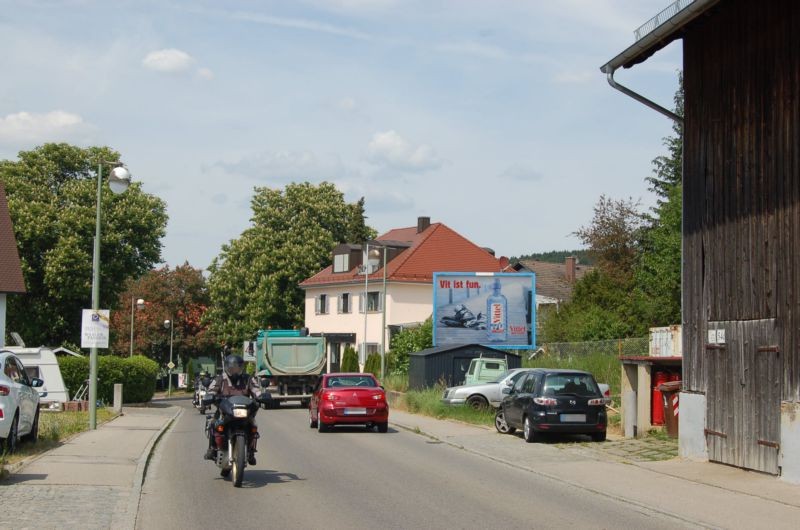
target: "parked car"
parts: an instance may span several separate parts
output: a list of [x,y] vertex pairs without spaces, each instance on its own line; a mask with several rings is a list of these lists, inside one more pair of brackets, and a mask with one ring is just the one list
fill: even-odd
[[16,449],[19,440],[34,441],[38,438],[39,412],[39,394],[36,389],[44,384],[40,378],[29,378],[22,363],[14,354],[3,349],[0,353],[0,442],[6,452],[13,453]]
[[503,398],[502,389],[510,387],[523,375],[533,369],[521,368],[517,368],[511,370],[505,371],[493,380],[488,382],[450,387],[446,388],[443,393],[441,401],[445,404],[452,405],[461,405],[465,404],[476,409],[486,407],[490,405],[498,409]]
[[513,386],[502,390],[505,396],[495,417],[495,426],[498,432],[505,434],[513,433],[518,429],[523,429],[523,436],[526,442],[534,442],[544,433],[589,434],[594,441],[602,441],[606,440],[607,418],[604,397],[591,373],[576,370],[548,369],[537,368],[528,372],[518,379]]
[[309,406],[309,426],[323,432],[337,425],[365,425],[367,429],[375,428],[382,433],[386,433],[388,429],[388,418],[389,410],[384,390],[372,374],[366,373],[332,373],[323,375],[317,382]]

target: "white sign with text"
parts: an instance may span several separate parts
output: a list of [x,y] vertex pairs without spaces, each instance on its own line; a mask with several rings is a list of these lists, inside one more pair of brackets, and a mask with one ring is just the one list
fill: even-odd
[[110,310],[101,310],[83,309],[82,314],[81,341],[81,348],[108,348],[109,342],[109,332]]

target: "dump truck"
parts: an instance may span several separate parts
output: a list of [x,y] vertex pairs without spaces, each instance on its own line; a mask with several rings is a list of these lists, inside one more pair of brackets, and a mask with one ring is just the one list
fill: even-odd
[[285,401],[300,401],[302,407],[308,407],[315,384],[327,365],[323,338],[309,336],[307,330],[258,330],[256,342],[256,374],[272,395],[272,405],[276,406]]

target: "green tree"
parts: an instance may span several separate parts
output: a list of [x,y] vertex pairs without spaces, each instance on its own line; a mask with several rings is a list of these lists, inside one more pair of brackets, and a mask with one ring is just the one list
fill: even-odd
[[420,327],[404,329],[392,336],[390,346],[390,361],[392,373],[399,374],[404,374],[408,373],[409,363],[409,353],[416,352],[433,347],[432,333],[433,335],[433,326],[432,319],[428,318]]
[[304,321],[304,293],[297,285],[331,263],[333,247],[338,243],[359,242],[374,237],[375,232],[364,224],[363,200],[353,204],[346,203],[343,195],[333,184],[324,182],[316,186],[307,182],[288,184],[285,189],[256,188],[252,202],[252,226],[245,230],[238,239],[231,241],[213,261],[210,267],[209,288],[212,304],[206,318],[213,333],[235,344],[252,336],[257,329],[298,327]]
[[[29,151],[19,152],[17,161],[0,161],[0,177],[5,185],[28,294],[10,298],[7,329],[19,332],[28,343],[58,345],[66,342],[80,343],[81,310],[91,306],[93,240],[95,231],[97,168],[101,161],[116,163],[120,154],[107,147],[82,148],[65,144],[49,143]],[[142,191],[140,184],[134,182],[124,194],[113,195],[105,181],[101,206],[102,220],[100,296],[100,307],[113,306],[127,279],[139,276],[161,260],[161,239],[165,233],[167,217],[163,201]]]
[[134,354],[143,354],[163,365],[168,361],[170,333],[164,326],[164,320],[174,320],[173,337],[173,356],[177,365],[177,359],[181,358],[185,367],[190,358],[211,355],[219,350],[219,342],[212,337],[204,320],[204,316],[210,303],[207,283],[200,270],[186,263],[173,269],[166,266],[151,270],[139,278],[128,282],[117,303],[121,309],[111,314],[112,351],[126,356],[130,350],[131,301],[140,298],[145,299],[145,308],[134,310]]
[[[647,178],[651,190],[658,196],[657,204],[648,220],[648,224],[643,233],[641,244],[642,250],[635,272],[637,288],[644,311],[644,317],[650,326],[661,326],[681,322],[681,260],[682,226],[682,165],[683,125],[676,122],[673,126],[674,135],[663,139],[669,155],[659,156],[653,160],[654,175]],[[682,74],[679,74],[679,87],[674,98],[676,114],[683,116],[684,98]]]
[[351,347],[346,347],[343,352],[340,368],[341,372],[359,372],[358,356],[355,350]]

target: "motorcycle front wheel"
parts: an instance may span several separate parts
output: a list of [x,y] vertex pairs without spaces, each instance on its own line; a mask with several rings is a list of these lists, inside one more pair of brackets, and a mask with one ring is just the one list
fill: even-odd
[[233,445],[233,456],[232,479],[234,487],[241,487],[243,479],[246,456],[246,448],[247,444],[244,435],[236,435]]

